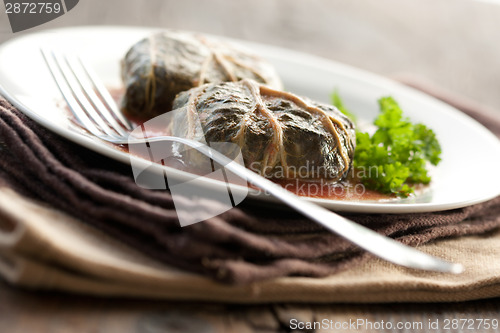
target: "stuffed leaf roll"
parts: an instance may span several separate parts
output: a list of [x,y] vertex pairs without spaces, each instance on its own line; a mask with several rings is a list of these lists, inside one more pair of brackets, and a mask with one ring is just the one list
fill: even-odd
[[[193,119],[199,119],[206,142],[232,142],[240,146],[246,166],[266,177],[278,179],[326,179],[334,181],[342,179],[347,173],[351,165],[355,147],[355,131],[353,123],[335,107],[314,102],[280,90],[276,90],[252,80],[246,79],[239,82],[229,82],[204,85],[179,94],[173,104],[174,110],[184,108],[185,112],[193,114],[182,118],[184,122]],[[171,129],[173,135],[194,139],[192,127],[197,125],[187,124],[180,125],[174,124]]]
[[272,66],[261,58],[236,45],[230,44],[210,37],[192,33],[175,31],[163,31],[142,40],[135,44],[127,53],[122,63],[122,77],[126,90],[122,105],[123,111],[128,115],[144,119],[149,119],[172,109],[172,102],[178,93],[204,84],[228,81],[238,81],[245,78],[249,78],[277,89],[282,87],[280,79]]

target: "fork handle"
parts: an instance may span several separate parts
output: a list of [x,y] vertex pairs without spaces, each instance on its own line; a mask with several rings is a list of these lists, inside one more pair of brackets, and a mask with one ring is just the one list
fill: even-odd
[[186,145],[194,149],[217,162],[225,168],[250,183],[266,191],[295,210],[331,231],[341,236],[371,253],[387,261],[406,267],[424,270],[453,273],[457,274],[463,271],[462,265],[448,262],[419,251],[411,247],[402,244],[390,238],[381,235],[367,228],[313,203],[306,201],[275,183],[255,173],[210,147],[197,141],[176,137],[157,137],[148,139],[148,141],[175,141]]

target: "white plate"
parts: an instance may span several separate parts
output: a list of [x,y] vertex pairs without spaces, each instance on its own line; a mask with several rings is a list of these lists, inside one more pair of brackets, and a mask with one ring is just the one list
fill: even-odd
[[[485,201],[500,194],[500,143],[497,138],[477,122],[449,106],[421,93],[381,77],[331,61],[291,51],[253,43],[240,42],[269,60],[274,64],[283,80],[287,90],[329,104],[329,97],[334,88],[338,88],[348,107],[358,114],[360,119],[371,121],[378,114],[377,99],[390,94],[399,102],[406,114],[414,121],[423,122],[435,131],[442,146],[442,163],[434,170],[432,183],[424,192],[409,199],[399,199],[387,202],[363,201],[347,201],[320,199],[307,199],[333,210],[340,211],[374,213],[424,212],[457,208]],[[77,53],[90,62],[108,86],[120,86],[119,65],[120,60],[131,45],[154,30],[145,28],[101,27],[77,27],[47,31],[23,36],[3,44],[0,48],[0,93],[29,116],[51,130],[73,141],[100,153],[126,163],[131,163],[129,155],[97,139],[88,137],[70,125],[65,112],[58,104],[61,95],[47,69],[40,52],[42,46]],[[218,190],[226,191],[225,185],[216,181],[207,180],[203,185]],[[266,200],[273,200],[269,197],[250,193],[251,196]],[[182,179],[188,175],[180,171],[173,172]]]

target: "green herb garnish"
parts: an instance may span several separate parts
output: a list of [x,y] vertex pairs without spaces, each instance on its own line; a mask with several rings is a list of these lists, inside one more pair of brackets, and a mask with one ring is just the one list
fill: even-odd
[[[371,136],[367,133],[357,131],[356,138],[357,144],[353,164],[354,169],[362,182],[368,188],[385,193],[393,193],[405,198],[415,191],[413,187],[417,183],[428,184],[431,180],[427,170],[428,164],[437,165],[440,161],[441,147],[433,131],[422,124],[412,124],[407,117],[403,117],[403,112],[395,100],[391,97],[384,97],[378,100],[381,112],[374,122],[377,127],[376,132]],[[338,94],[334,93],[331,101],[343,112],[347,113]]]

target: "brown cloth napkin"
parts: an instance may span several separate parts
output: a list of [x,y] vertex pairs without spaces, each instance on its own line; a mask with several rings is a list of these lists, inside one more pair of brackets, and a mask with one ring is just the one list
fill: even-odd
[[86,224],[78,221],[59,211],[20,196],[8,188],[0,188],[0,275],[15,285],[29,288],[59,290],[104,296],[146,297],[150,298],[218,301],[244,303],[287,302],[391,302],[399,301],[428,302],[458,301],[500,296],[500,246],[500,231],[485,235],[454,238],[429,243],[418,247],[422,251],[464,264],[466,271],[458,275],[417,271],[396,266],[376,258],[351,268],[323,278],[303,277],[287,277],[275,278],[249,284],[230,285],[217,282],[201,275],[179,270],[167,265],[163,265]]
[[[168,192],[145,190],[136,186],[130,174],[130,168],[75,145],[45,130],[19,112],[4,100],[0,100],[0,140],[5,144],[0,153],[0,184],[22,195],[47,204],[93,226],[111,238],[139,251],[146,258],[184,270],[208,276],[218,281],[241,284],[288,276],[322,277],[348,269],[352,273],[376,260],[366,261],[371,257],[351,244],[291,211],[260,207],[248,203],[209,220],[183,228],[179,226],[171,197]],[[459,236],[483,234],[500,227],[500,197],[485,203],[457,210],[424,214],[380,215],[349,215],[350,218],[381,233],[413,246],[419,246],[434,240]],[[16,205],[12,203],[0,209],[0,230],[8,233],[22,217],[6,210]],[[474,109],[472,114],[497,134],[500,135],[500,121]],[[25,267],[37,266],[37,260],[49,257],[43,255],[43,245],[37,251],[27,250],[22,262]],[[4,266],[14,266],[19,259],[8,250],[2,254]],[[4,189],[7,197],[23,199]],[[32,202],[20,203],[20,207],[33,207]],[[63,213],[58,219],[68,219]]]

